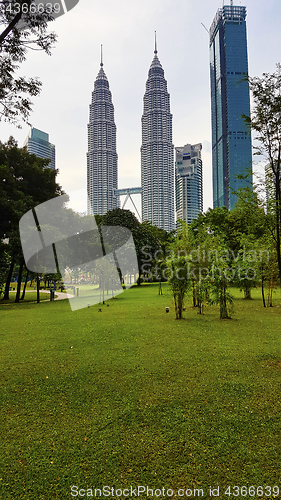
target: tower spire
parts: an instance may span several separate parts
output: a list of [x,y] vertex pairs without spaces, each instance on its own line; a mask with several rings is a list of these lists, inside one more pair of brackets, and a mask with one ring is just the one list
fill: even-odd
[[158,50],[157,52],[157,45],[156,34],[156,30],[155,33],[155,47],[154,54],[157,54]]
[[103,64],[103,56],[102,47],[102,43],[101,45],[101,61],[100,65],[102,68]]

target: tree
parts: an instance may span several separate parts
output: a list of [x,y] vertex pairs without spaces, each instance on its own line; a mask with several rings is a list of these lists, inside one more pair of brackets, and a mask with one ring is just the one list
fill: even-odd
[[188,262],[190,253],[190,247],[188,237],[188,229],[187,224],[183,221],[179,221],[180,226],[178,229],[174,242],[170,247],[171,253],[171,257],[166,260],[166,264],[169,275],[168,283],[173,294],[176,318],[176,320],[182,319],[182,315],[184,303],[184,299],[190,285],[190,282]]
[[[212,240],[213,253],[212,251],[210,261],[211,265],[210,284],[210,304],[218,304],[220,309],[220,319],[230,319],[232,310],[233,298],[228,290],[229,283],[233,280],[233,274],[235,270],[233,266],[233,262],[229,258],[229,250],[222,237],[218,236],[213,236]],[[217,255],[221,256],[218,267]]]
[[211,236],[212,232],[205,222],[201,213],[198,218],[189,226],[189,239],[194,257],[192,257],[192,291],[193,307],[198,307],[199,314],[202,314],[204,305],[208,302],[209,296],[210,281],[209,276],[208,262],[209,244],[211,240]]
[[266,237],[270,237],[267,230],[267,222],[262,200],[258,197],[257,187],[253,185],[253,190],[248,187],[240,189],[236,191],[237,201],[234,208],[229,215],[229,224],[233,229],[233,255],[237,270],[235,277],[235,282],[244,292],[244,299],[251,299],[251,289],[258,285],[260,257],[262,256],[262,251]]
[[3,30],[0,36],[0,115],[4,120],[12,123],[18,125],[20,118],[27,123],[32,106],[32,104],[29,97],[34,97],[40,93],[41,83],[37,78],[27,78],[16,75],[19,65],[26,60],[28,49],[42,50],[49,55],[57,36],[52,32],[48,33],[47,28],[48,23],[54,19],[52,14],[54,9],[50,7],[50,3],[43,8],[44,3],[37,5],[34,0],[2,0],[0,3],[0,24]]
[[162,280],[168,280],[165,276],[165,258],[167,250],[173,239],[175,237],[163,229],[159,228],[148,221],[144,221],[141,225],[142,231],[146,236],[146,244],[141,249],[142,258],[140,259],[142,263],[141,269],[144,276],[146,274],[145,280],[150,281],[159,281],[159,289],[158,293],[162,295]]
[[3,289],[5,285],[6,277],[6,269],[10,267],[11,259],[8,252],[7,253],[6,245],[1,240],[0,242],[0,297],[3,292]]
[[231,241],[230,233],[233,229],[229,223],[230,212],[225,207],[217,208],[213,210],[211,209],[205,214],[198,217],[191,225],[190,230],[193,234],[192,239],[193,252],[196,257],[192,259],[193,263],[193,271],[194,280],[193,285],[194,305],[199,306],[199,313],[202,308],[204,301],[208,301],[211,305],[216,304],[220,306],[220,319],[227,319],[231,317],[231,312],[233,300],[228,291],[228,287],[231,281],[233,281],[235,270],[233,266],[233,257],[230,245]]
[[[9,299],[9,287],[15,263],[19,261],[21,274],[22,273],[24,260],[23,259],[19,234],[19,220],[27,211],[42,203],[59,195],[63,194],[61,187],[55,182],[57,171],[48,168],[49,160],[45,160],[27,152],[26,148],[18,148],[15,140],[11,137],[5,145],[0,142],[0,240],[5,239],[9,241],[9,244],[5,245],[6,249],[10,256],[10,267],[6,278],[5,299]],[[16,299],[19,300],[19,291]],[[18,286],[20,290],[20,279]]]
[[[102,222],[104,226],[118,226],[126,228],[130,230],[132,234],[135,246],[138,263],[138,272],[139,276],[137,282],[140,286],[141,279],[143,256],[143,249],[148,245],[158,246],[155,240],[155,237],[149,225],[145,223],[141,224],[130,210],[126,210],[117,208],[106,213],[103,217]],[[114,238],[119,241],[112,241],[116,248],[124,243],[122,232],[121,230],[120,232],[115,234]]]
[[275,232],[274,236],[276,249],[280,284],[281,286],[281,251],[280,247],[281,237],[281,142],[281,67],[278,63],[276,72],[271,74],[267,73],[263,73],[262,77],[248,77],[250,89],[252,93],[254,105],[251,116],[244,116],[245,121],[253,130],[257,132],[257,139],[259,143],[255,148],[255,154],[261,155],[268,161],[273,177],[275,208]]

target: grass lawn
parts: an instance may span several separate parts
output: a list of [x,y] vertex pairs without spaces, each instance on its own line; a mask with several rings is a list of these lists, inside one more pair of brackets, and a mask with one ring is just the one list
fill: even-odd
[[[275,307],[263,309],[259,293],[253,292],[254,300],[246,302],[239,291],[235,291],[235,314],[232,320],[220,321],[218,308],[209,306],[201,317],[191,306],[189,298],[183,321],[175,321],[172,296],[165,285],[163,295],[158,296],[158,284],[134,287],[104,304],[72,312],[67,301],[13,304],[7,305],[0,302],[2,434],[0,497],[4,500],[46,500],[74,498],[76,490],[69,490],[74,484],[85,491],[85,498],[90,498],[90,492],[107,485],[114,490],[142,486],[161,490],[160,498],[185,498],[202,496],[209,498],[209,488],[221,487],[217,498],[276,498],[278,491],[264,487],[279,486],[281,496],[280,465],[281,300],[279,291],[274,300]],[[228,487],[261,486],[264,490],[227,490],[231,495],[223,494]],[[138,498],[155,498],[144,492]],[[170,306],[170,313],[165,313],[165,306]],[[163,488],[173,490],[166,494]]]
[[[24,301],[25,302],[37,302],[37,292],[33,290],[31,291],[27,290],[25,294]],[[14,291],[10,291],[9,294],[9,301],[4,301],[0,303],[2,305],[6,304],[10,306],[11,301],[14,301],[16,297],[16,292]],[[50,293],[48,292],[40,291],[40,300],[50,300]]]

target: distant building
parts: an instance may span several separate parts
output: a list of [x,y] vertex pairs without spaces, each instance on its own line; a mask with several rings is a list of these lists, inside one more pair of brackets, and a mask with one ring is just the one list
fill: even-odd
[[167,83],[164,77],[164,71],[157,55],[156,41],[155,46],[154,57],[149,70],[143,102],[142,129],[141,164],[142,208],[142,221],[149,221],[153,224],[169,232],[175,228],[174,187],[174,148],[172,142],[172,115],[170,112],[170,96],[167,89]]
[[203,173],[201,156],[202,144],[186,144],[184,147],[175,147],[176,153],[175,175],[176,183],[176,208],[177,222],[180,218],[190,224],[201,213],[203,212]]
[[218,10],[210,29],[210,63],[211,97],[212,135],[213,196],[213,208],[225,206],[230,210],[234,207],[237,197],[232,193],[231,188],[235,190],[249,185],[246,179],[238,179],[237,176],[251,172],[252,162],[251,135],[241,115],[250,116],[250,105],[249,86],[245,78],[248,73],[247,40],[246,29],[246,6],[234,6],[232,0],[230,5],[225,6]]
[[116,127],[114,119],[114,107],[112,101],[111,91],[109,89],[109,83],[103,68],[103,63],[101,58],[100,69],[95,82],[90,107],[90,112],[88,128],[87,178],[88,204],[88,214],[96,215],[97,214],[104,215],[110,210],[117,208],[118,202],[115,192],[118,186],[118,174],[116,144]]
[[44,132],[32,127],[30,131],[28,136],[25,141],[24,146],[27,146],[28,153],[34,154],[39,157],[45,159],[50,159],[50,164],[47,166],[53,169],[57,168],[56,167],[55,156],[55,146],[49,142],[49,135]]

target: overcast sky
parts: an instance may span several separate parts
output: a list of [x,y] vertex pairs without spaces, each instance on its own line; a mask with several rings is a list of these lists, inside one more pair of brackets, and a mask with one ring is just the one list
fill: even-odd
[[[175,146],[201,142],[203,146],[202,154],[204,174],[204,210],[212,206],[211,139],[209,60],[209,37],[201,22],[209,29],[218,8],[222,7],[222,2],[215,0],[143,0],[139,2],[132,0],[81,0],[76,7],[50,24],[50,28],[58,34],[58,40],[51,57],[41,52],[30,51],[26,61],[21,67],[20,74],[30,77],[38,76],[43,83],[43,89],[39,97],[35,98],[30,120],[33,126],[48,133],[50,140],[56,147],[56,164],[59,171],[58,181],[66,192],[86,187],[87,124],[93,84],[99,70],[100,58],[100,45],[103,44],[103,55],[104,69],[108,79],[115,109],[115,121],[117,128],[117,140],[119,188],[140,186],[141,171],[140,167],[141,121],[145,85],[154,50],[154,31],[157,31],[158,55],[164,71],[171,99],[171,112],[173,116],[173,142]],[[281,0],[248,0],[244,2],[234,1],[234,5],[245,5],[247,9],[249,75],[261,76],[263,72],[273,72],[277,62],[281,61]],[[13,134],[21,148],[30,128],[22,123],[22,130],[2,122],[0,139],[3,143]],[[135,201],[140,206],[139,194]],[[226,0],[224,4],[230,4],[230,0]]]

